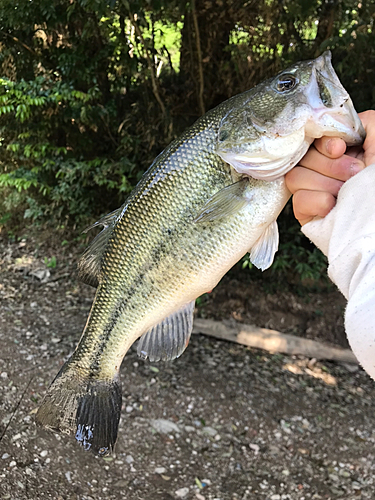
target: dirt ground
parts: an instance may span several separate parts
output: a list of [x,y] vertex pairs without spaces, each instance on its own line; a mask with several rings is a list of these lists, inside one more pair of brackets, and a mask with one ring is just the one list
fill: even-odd
[[[359,367],[316,362],[303,358],[274,355],[195,334],[181,358],[169,364],[151,364],[138,359],[134,350],[127,355],[122,366],[123,408],[115,455],[99,459],[79,448],[71,436],[57,435],[35,427],[34,413],[53,377],[73,350],[83,328],[94,292],[77,281],[75,270],[77,255],[68,245],[57,248],[45,237],[43,244],[35,245],[29,240],[11,243],[2,240],[0,247],[0,499],[56,499],[227,500],[374,499],[375,384]],[[217,319],[232,319],[309,337],[345,344],[342,319],[344,300],[333,290],[320,294],[266,293],[259,284],[250,285],[229,276],[213,292],[201,300],[200,315]]]

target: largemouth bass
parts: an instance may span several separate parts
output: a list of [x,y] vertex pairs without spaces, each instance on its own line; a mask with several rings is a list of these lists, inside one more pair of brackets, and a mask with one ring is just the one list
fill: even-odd
[[284,174],[298,162],[314,139],[325,135],[340,136],[350,145],[363,143],[364,130],[347,93],[337,78],[330,61],[330,53],[326,53],[316,59],[298,63],[254,88],[230,99],[207,113],[160,154],[122,206],[96,223],[104,228],[85,252],[79,264],[79,273],[82,280],[98,288],[84,331],[76,350],[54,379],[37,413],[36,420],[48,428],[74,433],[77,441],[86,449],[101,455],[109,453],[116,442],[121,409],[121,394],[119,372],[122,360],[131,345],[140,337],[138,354],[153,361],[173,359],[181,355],[188,343],[191,334],[195,299],[213,288],[227,271],[250,250],[251,262],[263,270],[271,265],[278,246],[277,218],[290,196],[284,181]]

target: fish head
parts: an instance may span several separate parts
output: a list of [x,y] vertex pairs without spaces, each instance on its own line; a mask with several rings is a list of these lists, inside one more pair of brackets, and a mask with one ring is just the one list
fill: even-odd
[[314,60],[298,62],[276,76],[260,84],[253,89],[238,96],[229,101],[230,105],[219,126],[216,151],[224,161],[230,164],[238,173],[248,175],[258,179],[273,180],[287,173],[302,158],[313,141],[323,136],[333,136],[342,138],[348,145],[361,145],[365,137],[365,131],[351,100],[349,95],[340,82],[331,64],[331,53],[327,51]]

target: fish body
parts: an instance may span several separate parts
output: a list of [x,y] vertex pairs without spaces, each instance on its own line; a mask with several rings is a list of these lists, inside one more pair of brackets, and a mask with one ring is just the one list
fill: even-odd
[[252,263],[263,269],[270,267],[278,245],[277,217],[291,195],[285,185],[284,174],[297,163],[315,138],[330,134],[344,137],[351,144],[362,143],[364,132],[348,96],[335,75],[328,54],[315,60],[300,63],[249,91],[232,98],[207,113],[159,155],[121,208],[97,222],[105,227],[82,256],[79,266],[80,278],[98,289],[83,334],[74,353],[55,378],[37,413],[37,421],[44,426],[66,432],[75,432],[78,443],[100,455],[110,452],[116,441],[121,408],[120,365],[130,346],[140,337],[138,354],[153,361],[173,359],[181,355],[190,338],[195,298],[211,290],[228,270],[249,250]]

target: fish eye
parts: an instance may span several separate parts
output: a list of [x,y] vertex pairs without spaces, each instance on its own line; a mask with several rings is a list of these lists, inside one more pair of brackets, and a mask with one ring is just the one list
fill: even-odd
[[284,74],[279,77],[276,86],[277,91],[283,93],[283,92],[287,92],[295,88],[298,83],[298,80],[294,75],[290,74]]

